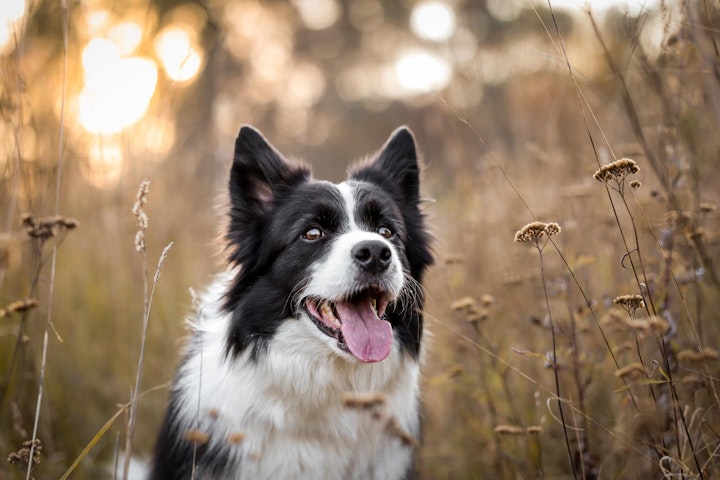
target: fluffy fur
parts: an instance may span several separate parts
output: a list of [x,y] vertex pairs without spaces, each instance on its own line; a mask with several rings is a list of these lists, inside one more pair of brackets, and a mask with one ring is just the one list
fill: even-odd
[[[407,128],[398,128],[376,156],[353,170],[346,181],[339,184],[313,180],[307,166],[289,163],[254,128],[242,127],[237,138],[230,178],[230,221],[226,236],[229,253],[229,267],[199,299],[197,311],[191,322],[193,332],[175,378],[167,413],[156,447],[151,479],[205,479],[397,479],[413,477],[413,452],[406,437],[419,437],[418,384],[422,330],[423,293],[420,287],[424,271],[433,262],[419,202],[419,168],[414,139]],[[348,395],[370,394],[381,401],[369,410],[348,405]]]

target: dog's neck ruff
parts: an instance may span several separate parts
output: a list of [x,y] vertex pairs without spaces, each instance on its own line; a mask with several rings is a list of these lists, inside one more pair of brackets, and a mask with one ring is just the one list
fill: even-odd
[[[254,359],[248,351],[230,362],[225,348],[228,314],[222,311],[220,299],[231,276],[227,275],[215,282],[201,300],[192,327],[195,331],[174,387],[177,400],[179,428],[209,435],[204,456],[214,451],[217,458],[224,458],[223,468],[198,465],[199,478],[248,479],[307,478],[334,478],[369,479],[401,478],[412,454],[411,449],[387,427],[393,421],[412,437],[418,434],[417,404],[419,364],[394,341],[388,357],[381,362],[369,364],[340,356],[308,336],[307,318],[289,319],[282,324],[263,353]],[[380,410],[354,409],[347,404],[348,395],[372,393],[383,400]]]

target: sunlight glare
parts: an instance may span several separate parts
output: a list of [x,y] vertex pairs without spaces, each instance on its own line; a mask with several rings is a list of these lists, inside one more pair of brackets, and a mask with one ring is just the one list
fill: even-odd
[[155,49],[169,78],[176,82],[183,83],[191,81],[198,73],[203,62],[203,55],[193,43],[191,32],[179,25],[174,25],[165,28],[158,34],[155,40]]
[[10,51],[13,43],[13,39],[19,27],[25,12],[25,0],[16,0],[8,1],[0,2],[0,55]]
[[82,59],[85,75],[85,84],[78,98],[80,123],[88,132],[107,134],[118,132],[141,119],[145,113],[155,90],[157,82],[157,66],[149,59],[138,57],[121,58],[117,46],[106,39],[93,39],[83,50]]
[[162,160],[163,156],[167,154],[175,143],[176,137],[176,127],[172,117],[169,114],[165,115],[159,115],[145,120],[142,122],[148,126],[142,129],[143,144],[145,149],[152,154],[149,160],[157,161]]
[[142,28],[139,24],[129,21],[121,22],[113,26],[108,33],[108,36],[118,48],[119,52],[122,56],[126,56],[132,54],[138,47],[142,39]]
[[395,63],[395,73],[400,87],[408,93],[413,94],[427,93],[433,91],[441,90],[449,84],[452,76],[452,70],[448,62],[444,59],[438,56],[422,50],[414,50],[402,54]]
[[336,0],[291,0],[296,8],[304,24],[308,29],[315,30],[323,30],[333,25],[338,19],[340,15],[340,7]]
[[456,26],[456,18],[454,10],[446,3],[438,1],[431,1],[418,4],[413,8],[410,19],[410,25],[413,32],[419,37],[424,39],[438,42],[447,40],[454,33]]
[[87,167],[81,171],[87,181],[94,186],[101,189],[105,189],[113,187],[117,184],[121,176],[123,167],[123,154],[122,149],[118,143],[114,142],[105,143],[97,139],[88,149],[88,160]]
[[0,2],[0,21],[13,22],[17,21],[21,19],[25,12],[25,8],[26,4],[25,0],[14,0],[8,1]]
[[87,30],[87,33],[91,36],[98,36],[104,33],[114,21],[114,16],[109,11],[100,9],[101,10],[93,10],[86,13],[83,16]]

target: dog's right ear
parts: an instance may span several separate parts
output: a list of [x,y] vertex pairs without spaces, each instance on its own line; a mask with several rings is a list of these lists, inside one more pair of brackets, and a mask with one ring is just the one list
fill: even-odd
[[231,202],[233,209],[256,214],[266,213],[271,207],[278,187],[293,185],[309,178],[310,172],[306,167],[298,165],[291,165],[285,161],[278,151],[267,142],[260,132],[249,126],[243,126],[240,130],[235,143],[234,159],[231,171],[229,187]]

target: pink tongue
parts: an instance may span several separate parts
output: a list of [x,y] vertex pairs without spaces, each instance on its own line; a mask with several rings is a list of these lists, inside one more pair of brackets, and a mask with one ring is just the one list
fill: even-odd
[[336,309],[342,324],[341,330],[350,351],[355,357],[364,362],[378,362],[384,360],[390,353],[392,345],[392,328],[389,322],[379,318],[372,307],[370,298],[364,298],[357,302],[335,302]]

